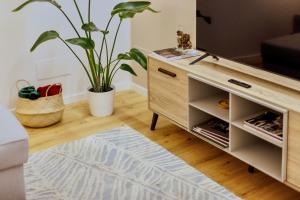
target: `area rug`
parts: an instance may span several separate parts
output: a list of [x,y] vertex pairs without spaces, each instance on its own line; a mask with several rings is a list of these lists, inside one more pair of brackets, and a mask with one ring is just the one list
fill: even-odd
[[239,198],[189,165],[160,146],[154,143],[136,131],[128,127],[122,127],[101,133],[79,140],[69,143],[57,146],[42,152],[37,153],[30,156],[29,161],[25,166],[25,179],[27,198],[29,200],[143,200],[195,200],[213,200],[226,199],[230,200]]

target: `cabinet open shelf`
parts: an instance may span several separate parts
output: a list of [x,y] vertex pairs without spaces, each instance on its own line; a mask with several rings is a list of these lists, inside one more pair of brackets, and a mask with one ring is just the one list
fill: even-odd
[[283,156],[282,148],[281,148],[266,141],[241,129],[232,126],[231,131],[231,145],[230,149],[232,155],[267,174],[278,180],[282,181],[284,174],[282,168],[283,164],[282,160]]
[[[189,112],[188,119],[188,127],[190,132],[199,138],[227,152],[263,172],[280,181],[285,181],[286,177],[286,167],[287,123],[288,114],[287,110],[245,95],[237,93],[228,89],[217,86],[213,83],[211,83],[198,77],[190,76],[189,79],[189,104],[188,108]],[[272,111],[282,114],[283,134],[282,140],[273,137],[261,131],[248,127],[244,126],[244,121],[256,115],[267,111]],[[193,127],[214,117],[229,123],[229,144],[228,148],[225,148],[212,141],[204,136],[193,131]],[[229,111],[218,106],[219,101],[224,99],[229,99]]]
[[282,181],[282,162],[281,149],[275,146],[270,145],[265,142],[258,141],[256,143],[240,147],[231,152],[232,155],[265,173],[280,181]]
[[209,114],[201,110],[190,105],[189,112],[189,119],[190,117],[189,124],[189,129],[192,134],[201,139],[221,149],[225,151],[228,151],[228,147],[225,147],[219,144],[217,144],[219,143],[212,140],[214,139],[209,139],[206,134],[205,136],[200,133],[193,131],[193,127],[208,121],[209,120],[213,118],[215,118],[215,116]]
[[244,121],[250,117],[246,117],[232,122],[231,124],[234,126],[243,130],[260,138],[275,145],[279,147],[283,147],[283,141],[275,138],[267,134],[253,128],[249,128],[244,126]]
[[220,145],[219,145],[216,143],[210,140],[205,137],[200,135],[193,131],[191,131],[191,135],[192,134],[197,137],[203,140],[216,147],[223,150],[224,151],[228,153],[229,153],[229,148],[227,147],[223,147]]
[[207,113],[223,120],[227,122],[229,122],[229,111],[228,109],[224,109],[218,106],[219,101],[225,99],[229,99],[229,94],[225,93],[222,93],[217,95],[211,96],[197,100],[190,102],[190,105]]

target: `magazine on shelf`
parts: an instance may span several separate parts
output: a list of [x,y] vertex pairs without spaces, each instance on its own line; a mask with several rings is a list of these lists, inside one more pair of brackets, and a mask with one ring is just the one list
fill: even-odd
[[220,140],[224,142],[228,142],[227,143],[229,142],[229,138],[228,138],[216,133],[207,131],[205,130],[203,130],[201,131],[209,134],[213,136],[218,138]]
[[226,146],[228,146],[229,142],[230,141],[226,141],[219,138],[215,136],[210,133],[205,131],[201,131],[200,134],[205,136],[212,140],[222,144]]
[[228,147],[229,141],[229,124],[226,122],[217,118],[213,118],[211,119],[193,127],[192,130],[197,134],[201,135],[210,140],[222,146],[223,147]]
[[260,131],[273,137],[277,139],[282,140],[283,134],[283,115],[279,113],[272,111],[265,111],[265,112],[257,114],[244,121],[244,125],[245,127],[254,129]]
[[199,53],[195,50],[191,49],[183,50],[179,50],[176,48],[166,48],[168,49],[157,50],[153,52],[158,55],[168,59],[168,60],[173,61],[187,58],[192,57],[199,56]]
[[228,139],[224,139],[218,136],[218,134],[215,134],[212,132],[207,131],[198,127],[194,127],[193,130],[195,132],[200,134],[207,135],[212,138],[212,139],[217,140],[223,143],[228,143],[229,141]]
[[207,142],[211,142],[212,143],[220,148],[226,148],[230,145],[226,144],[225,144],[216,140],[211,139],[210,137],[203,134],[198,133],[193,131],[196,136],[197,134],[200,138],[205,139],[206,139]]

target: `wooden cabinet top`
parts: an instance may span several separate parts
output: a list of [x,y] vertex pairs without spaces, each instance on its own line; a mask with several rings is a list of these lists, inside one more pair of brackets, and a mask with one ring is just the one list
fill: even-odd
[[[174,61],[170,61],[157,55],[153,53],[149,55],[149,59],[155,59],[166,63],[173,66],[184,70],[188,73],[202,78],[206,80],[216,84],[221,85],[231,90],[251,96],[282,107],[293,111],[300,112],[300,87],[299,81],[296,81],[291,79],[283,78],[280,76],[258,69],[257,69],[232,62],[234,66],[227,66],[230,64],[228,60],[222,59],[219,61],[215,61],[210,58],[208,58],[194,65],[188,65],[191,61],[195,60],[195,57]],[[233,84],[228,82],[229,79],[235,79],[239,81],[244,82],[251,85],[252,87],[248,89]],[[299,83],[299,88],[296,90],[281,86],[286,82],[290,86],[296,88]],[[264,78],[260,76],[269,76],[268,78]],[[270,81],[264,80],[262,79],[270,79]],[[277,82],[278,84],[274,83]]]

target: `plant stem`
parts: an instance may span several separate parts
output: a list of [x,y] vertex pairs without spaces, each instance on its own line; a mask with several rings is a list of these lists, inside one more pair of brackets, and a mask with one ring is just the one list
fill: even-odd
[[106,57],[106,65],[108,66],[110,64],[109,61],[109,54],[107,41],[106,37],[104,41],[105,45]]
[[110,56],[109,62],[111,62],[114,51],[115,46],[118,35],[120,28],[120,27],[122,23],[122,19],[120,19],[120,22],[119,22],[117,30],[115,36],[112,48]]
[[83,67],[86,73],[93,88],[94,88],[94,84],[90,75],[90,74],[85,65],[79,57],[69,45],[60,37],[59,38],[68,48],[74,55],[76,57]]
[[[106,38],[106,36],[104,33],[103,38],[101,44],[100,52],[99,61],[100,62],[101,62],[102,52],[103,52],[104,42]],[[113,16],[111,16],[107,24],[105,31],[107,31],[111,22],[113,18]]]
[[81,20],[82,24],[84,24],[83,16],[82,15],[79,7],[76,1],[77,0],[73,0],[74,3],[78,13]]
[[110,79],[109,84],[110,86],[112,83],[113,79],[117,72],[120,68],[119,68],[113,73],[112,74],[112,75]]
[[[77,11],[79,15],[82,25],[84,24],[84,20],[79,7],[76,1],[77,0],[73,0],[74,3]],[[86,37],[88,37],[87,31],[85,31]]]
[[[112,74],[113,72],[117,66],[120,62],[122,60],[118,60],[118,61],[114,66],[111,71]],[[113,63],[113,62],[112,61],[112,63]]]
[[[98,58],[99,62],[99,64],[102,68],[101,67],[102,73],[102,80],[101,89],[104,90],[105,90],[105,70],[101,64],[101,60],[104,46],[105,44],[106,51],[107,65],[108,63],[108,47],[106,39],[106,34],[103,34],[102,43],[101,41],[101,46],[99,54],[100,54]],[[106,26],[105,31],[107,31],[113,18],[113,16],[111,16]],[[100,71],[99,76],[101,76],[101,72]]]
[[108,39],[104,38],[105,49],[106,53],[106,67],[104,68],[102,68],[103,73],[102,80],[102,88],[104,88],[105,90],[106,86],[106,82],[107,80],[105,78],[106,71],[108,67],[109,63],[108,56],[109,55],[108,50],[107,40]]
[[78,31],[70,19],[64,11],[60,8],[58,8],[66,18],[76,33],[79,38],[81,38],[81,37]]
[[[119,64],[121,60],[118,60],[118,61],[114,66],[111,71],[111,73],[114,73],[114,71],[116,68],[117,66],[118,68],[118,64]],[[109,81],[109,85],[111,85],[113,78],[114,77],[110,76],[110,80],[107,81]],[[113,60],[112,64],[114,62]],[[117,71],[117,70],[116,69],[116,71]]]
[[94,49],[94,53],[96,54],[97,58],[99,58],[99,56],[98,52]]
[[100,88],[99,77],[98,79],[97,72],[97,68],[94,55],[94,51],[91,49],[89,52],[90,58],[89,56],[90,60],[90,66],[94,79],[95,83],[94,81],[94,84],[96,88],[94,88],[96,91],[97,93]]
[[[88,21],[90,24],[91,20],[91,0],[89,0],[88,3]],[[91,38],[91,31],[89,31],[89,38]]]
[[91,22],[91,0],[89,0],[88,5],[88,22]]
[[110,85],[111,74],[110,73],[110,66],[111,62],[115,47],[116,42],[120,28],[122,23],[122,19],[120,17],[120,19],[117,30],[115,35],[114,40],[112,47],[110,56],[109,60],[109,64],[107,65],[106,74],[106,79],[107,83],[106,87],[108,88]]
[[[96,91],[98,87],[98,79],[96,71],[96,65],[94,56],[94,52],[92,51],[88,52],[86,49],[85,51],[88,58],[89,63],[93,78],[94,82],[93,87]],[[79,7],[76,1],[77,0],[73,0],[74,3],[78,13],[81,20],[82,24],[84,24],[84,20]],[[91,37],[91,33],[86,31],[85,32],[86,37],[92,38]],[[90,23],[90,3],[91,1],[89,0],[89,16],[88,18]],[[74,28],[74,26],[70,19],[69,21],[72,25]],[[66,14],[64,15],[69,19]],[[76,31],[78,34],[77,30]]]

